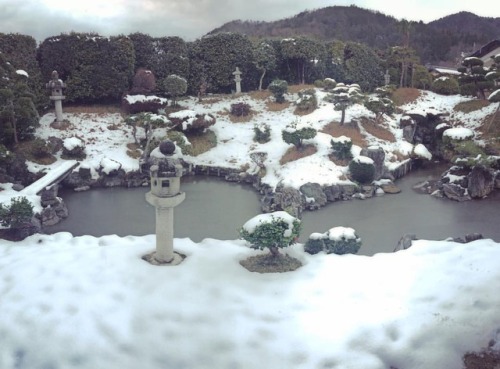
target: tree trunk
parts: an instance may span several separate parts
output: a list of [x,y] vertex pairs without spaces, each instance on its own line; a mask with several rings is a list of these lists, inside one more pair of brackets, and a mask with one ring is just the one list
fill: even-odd
[[340,125],[343,125],[345,120],[345,109],[342,109],[341,113],[342,111]]
[[405,65],[405,62],[401,62],[401,71],[400,84],[400,88],[404,87],[403,86],[404,76]]
[[266,73],[266,69],[264,69],[259,81],[259,86],[258,88],[260,92],[262,89],[262,85],[264,77]]
[[269,247],[272,257],[278,257],[280,255],[279,250],[279,248],[275,246],[271,246],[273,247]]

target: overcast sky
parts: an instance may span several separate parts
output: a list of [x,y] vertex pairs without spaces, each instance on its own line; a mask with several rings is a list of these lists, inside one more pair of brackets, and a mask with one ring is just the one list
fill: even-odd
[[187,41],[191,41],[202,36],[213,29],[231,20],[276,20],[292,16],[306,10],[311,10],[336,5],[353,5],[378,11],[397,18],[428,22],[461,11],[469,11],[481,16],[500,17],[500,0],[479,1],[463,0],[295,0],[0,0],[0,33],[18,33],[30,35],[41,41],[48,37],[71,32],[96,32],[105,36],[140,32],[156,36],[179,36]]

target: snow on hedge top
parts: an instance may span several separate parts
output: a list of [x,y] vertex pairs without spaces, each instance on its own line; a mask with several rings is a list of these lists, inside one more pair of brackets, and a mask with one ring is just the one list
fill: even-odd
[[444,131],[443,135],[452,139],[459,140],[463,140],[471,138],[475,137],[474,136],[474,131],[470,129],[461,127],[456,127],[458,128],[451,128]]
[[293,222],[298,219],[288,213],[284,211],[276,211],[276,212],[264,214],[260,214],[254,217],[249,220],[243,225],[243,229],[249,233],[253,233],[257,227],[263,224],[272,223],[276,221],[282,221],[288,224],[288,228],[285,232],[283,236],[288,237],[292,234],[293,226]]
[[374,162],[371,158],[364,156],[360,155],[356,157],[352,160],[358,163],[365,164],[374,164]]
[[28,73],[26,71],[22,70],[16,70],[16,74],[26,76],[24,77],[29,77]]
[[432,159],[432,155],[428,150],[423,144],[417,144],[414,149],[414,153],[418,156],[424,158],[428,160],[430,160]]
[[350,239],[358,239],[353,228],[338,226],[340,227],[335,227],[328,230],[327,235],[330,240],[337,241],[345,240]]
[[169,114],[170,119],[171,118],[184,119],[195,118],[197,113],[194,110],[186,109],[184,110],[183,110]]
[[492,102],[500,102],[500,89],[497,89],[497,90],[490,94],[488,98],[489,101]]
[[160,103],[166,103],[169,101],[165,98],[163,98],[156,96],[135,95],[127,95],[123,98],[130,104],[133,104],[142,102],[153,101],[160,101]]
[[82,140],[76,137],[70,137],[72,138],[68,138],[64,139],[63,144],[64,148],[70,151],[78,147],[82,147],[84,144]]
[[342,135],[342,136],[337,137],[333,137],[332,136],[331,141],[341,143],[351,142],[351,138],[347,137]]

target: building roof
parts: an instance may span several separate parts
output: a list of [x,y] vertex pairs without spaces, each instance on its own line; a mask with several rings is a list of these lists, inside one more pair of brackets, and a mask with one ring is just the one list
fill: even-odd
[[434,71],[440,74],[455,75],[460,75],[461,73],[455,68],[450,67],[440,66],[427,65],[427,69],[431,72]]
[[498,48],[500,48],[500,39],[495,39],[484,45],[480,48],[468,56],[471,57],[476,57],[480,58],[486,55],[492,51]]

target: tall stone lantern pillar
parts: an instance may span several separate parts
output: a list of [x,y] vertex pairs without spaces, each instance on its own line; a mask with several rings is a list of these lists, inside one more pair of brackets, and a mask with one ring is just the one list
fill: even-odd
[[241,76],[242,72],[240,71],[238,67],[236,67],[236,70],[232,73],[235,77],[234,80],[236,84],[236,93],[241,93],[241,83],[242,79]]
[[55,105],[55,111],[56,117],[55,124],[60,125],[63,121],[62,100],[64,100],[66,96],[63,96],[62,89],[66,87],[65,83],[59,78],[58,71],[54,70],[51,75],[51,79],[46,85],[47,88],[51,90],[51,94],[50,99],[54,101]]
[[175,146],[173,142],[169,141],[165,141],[160,144],[160,150],[167,158],[158,159],[157,163],[150,166],[151,184],[151,188],[150,192],[146,193],[146,201],[155,207],[156,211],[156,251],[143,257],[147,261],[156,265],[177,265],[183,260],[182,256],[173,250],[174,218],[174,207],[183,202],[186,194],[180,191],[180,180],[183,170],[179,160],[168,157],[174,152]]

